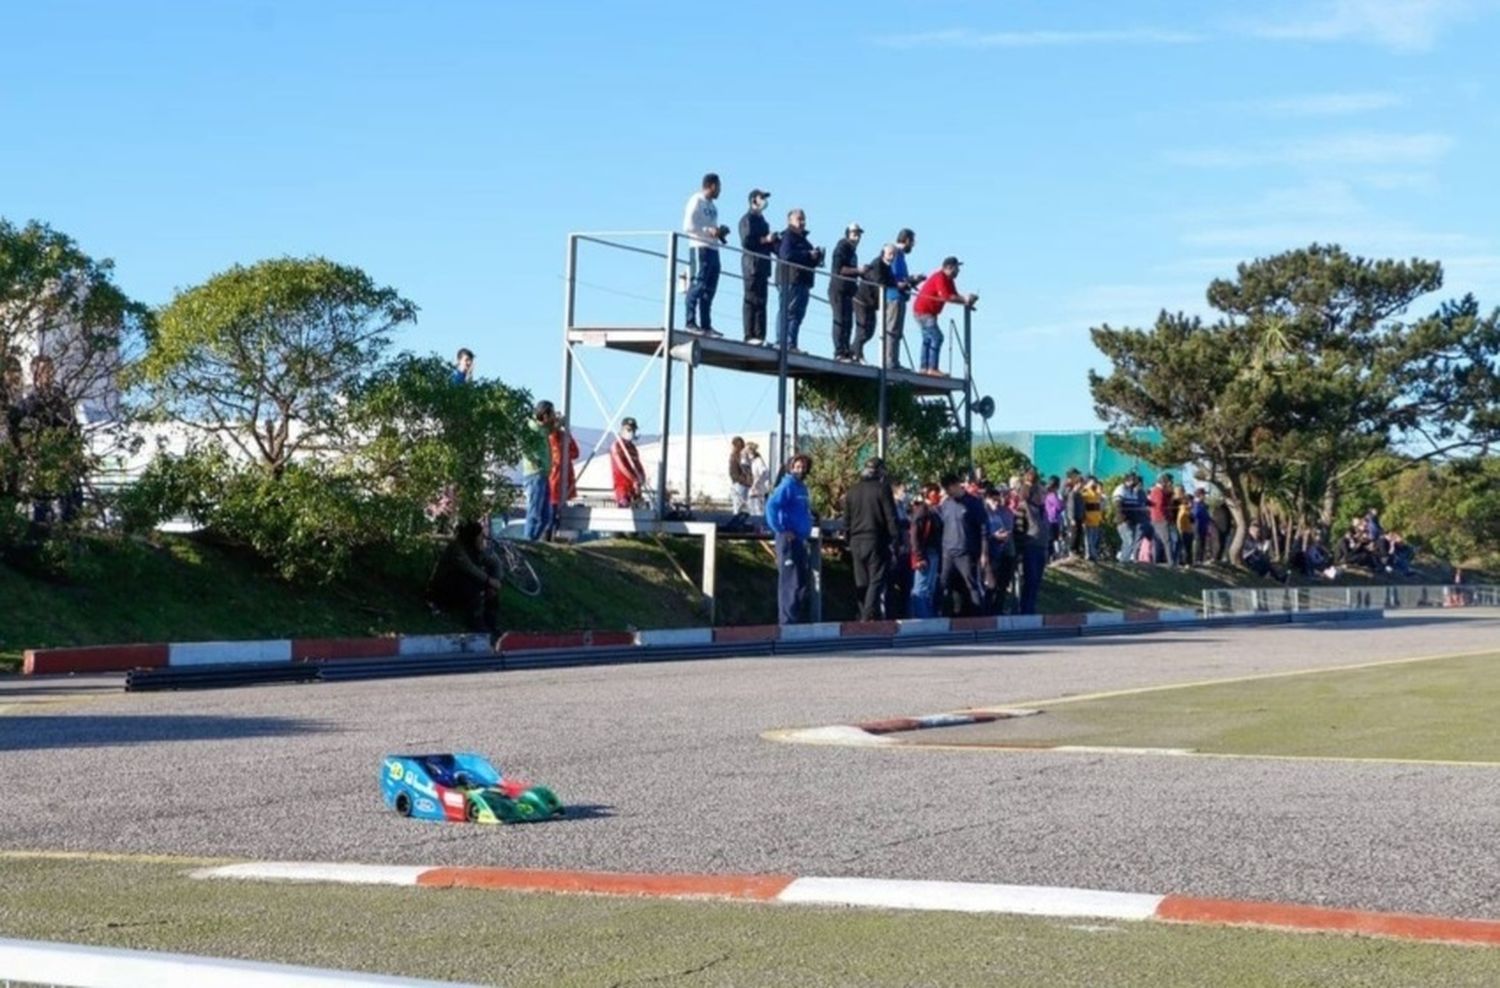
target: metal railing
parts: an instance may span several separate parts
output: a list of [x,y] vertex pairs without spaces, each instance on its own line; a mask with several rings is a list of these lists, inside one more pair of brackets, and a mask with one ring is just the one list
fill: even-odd
[[1202,590],[1202,608],[1204,616],[1263,613],[1382,608],[1389,610],[1429,608],[1500,607],[1500,585],[1437,585],[1414,585],[1301,587],[1282,587]]

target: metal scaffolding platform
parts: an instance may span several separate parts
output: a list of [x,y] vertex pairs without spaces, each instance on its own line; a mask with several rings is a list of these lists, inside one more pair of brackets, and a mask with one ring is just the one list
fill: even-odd
[[[780,354],[774,346],[762,346],[731,339],[710,337],[681,330],[672,330],[671,348],[697,344],[697,364],[776,377],[780,372]],[[601,347],[650,357],[659,355],[664,333],[663,327],[575,327],[567,332],[568,343],[582,346]],[[845,363],[812,354],[787,354],[787,376],[803,379],[843,377],[878,382],[881,376],[879,365]],[[907,369],[886,371],[889,383],[908,386],[919,395],[942,395],[965,390],[963,378],[926,376]]]

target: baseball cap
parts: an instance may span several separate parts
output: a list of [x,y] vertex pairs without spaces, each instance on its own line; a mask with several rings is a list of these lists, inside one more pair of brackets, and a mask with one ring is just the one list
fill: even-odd
[[863,228],[856,222],[851,222],[846,227],[846,232],[856,232],[864,233]]
[[961,266],[963,262],[956,257],[951,255],[943,259],[942,266],[946,267],[951,265],[956,267]]
[[638,424],[635,418],[631,417],[627,417],[621,420],[621,427],[638,428]]
[[761,189],[757,188],[754,189],[748,194],[747,201],[757,198],[763,198],[768,199],[771,197],[771,193]]

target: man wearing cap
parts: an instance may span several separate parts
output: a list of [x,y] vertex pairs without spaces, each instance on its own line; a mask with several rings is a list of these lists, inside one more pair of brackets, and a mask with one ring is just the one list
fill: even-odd
[[945,303],[956,302],[967,308],[972,307],[978,300],[977,294],[959,295],[955,281],[962,262],[952,255],[944,259],[942,266],[924,281],[913,304],[913,312],[922,332],[921,363],[918,373],[931,376],[943,376],[938,364],[944,336],[939,326],[939,318]]
[[832,314],[833,351],[835,360],[842,362],[853,362],[850,337],[854,303],[860,269],[857,257],[857,250],[863,230],[858,223],[850,223],[846,228],[845,235],[835,246],[830,263],[831,275],[828,291],[828,298]]
[[885,311],[884,322],[885,366],[889,369],[900,369],[900,344],[904,330],[904,320],[906,301],[910,293],[923,279],[922,275],[910,276],[906,257],[915,247],[915,234],[910,228],[903,228],[898,233],[896,239],[897,250],[890,266],[889,278],[884,290]]
[[622,420],[620,428],[612,445],[610,457],[616,506],[623,508],[631,507],[640,499],[645,481],[645,474],[635,442],[638,429],[636,420],[631,416]]
[[859,481],[850,488],[845,497],[844,524],[849,543],[856,596],[859,601],[859,621],[872,621],[880,618],[880,607],[885,595],[889,569],[889,550],[899,534],[893,495],[886,478],[884,463],[879,457],[872,457],[866,462]]
[[720,274],[720,262],[717,246],[728,238],[728,228],[719,225],[715,201],[720,193],[721,185],[717,173],[703,175],[701,189],[690,197],[685,208],[682,231],[692,243],[694,275],[685,297],[686,312],[685,330],[716,336],[722,335],[712,328],[711,309]]
[[799,208],[788,212],[788,228],[781,233],[777,255],[782,263],[778,267],[779,312],[777,346],[786,348],[789,353],[800,354],[804,352],[798,346],[798,335],[801,323],[805,315],[816,268],[822,264],[824,250],[812,246],[807,237],[805,212]]
[[749,208],[739,222],[739,235],[743,252],[741,259],[744,284],[743,309],[743,328],[745,342],[764,345],[766,338],[766,316],[768,283],[771,267],[770,257],[776,252],[778,238],[771,230],[763,212],[772,193],[755,188],[749,195]]
[[528,419],[522,438],[522,454],[521,469],[526,495],[526,515],[524,532],[526,539],[534,541],[541,539],[550,526],[552,517],[549,481],[552,463],[550,438],[557,425],[553,402],[543,399],[535,404],[532,417]]

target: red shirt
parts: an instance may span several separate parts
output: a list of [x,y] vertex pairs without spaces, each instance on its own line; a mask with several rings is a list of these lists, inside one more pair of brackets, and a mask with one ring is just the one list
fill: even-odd
[[936,317],[940,315],[946,301],[960,301],[954,280],[948,276],[944,270],[940,268],[923,281],[913,305],[914,314]]
[[1150,507],[1149,517],[1152,522],[1159,522],[1163,523],[1167,521],[1167,513],[1173,498],[1173,493],[1157,485],[1152,487],[1147,496],[1147,500]]

